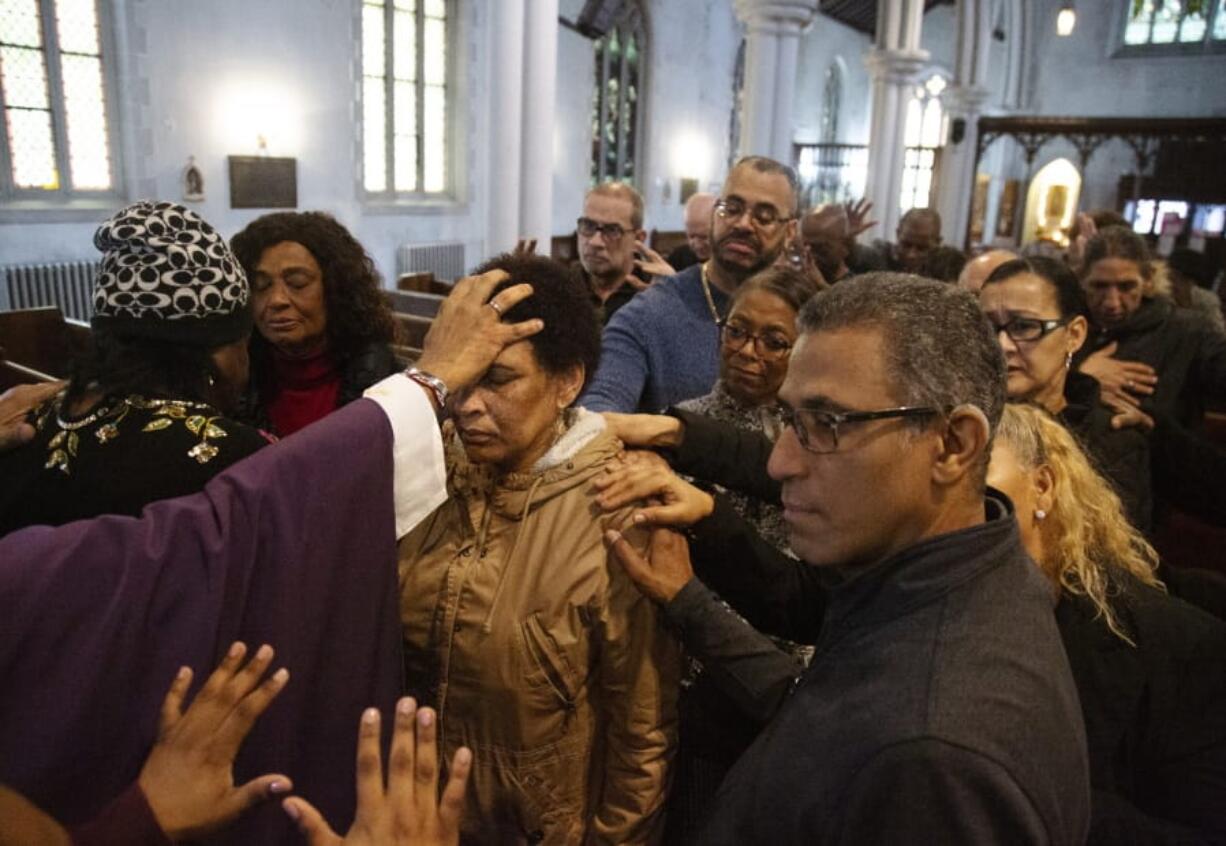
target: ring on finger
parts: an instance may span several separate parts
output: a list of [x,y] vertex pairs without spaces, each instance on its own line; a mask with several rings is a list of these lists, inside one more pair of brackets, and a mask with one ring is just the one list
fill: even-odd
[[490,307],[495,311],[497,315],[501,318],[503,313],[502,307],[498,304],[496,300],[491,299],[487,304]]

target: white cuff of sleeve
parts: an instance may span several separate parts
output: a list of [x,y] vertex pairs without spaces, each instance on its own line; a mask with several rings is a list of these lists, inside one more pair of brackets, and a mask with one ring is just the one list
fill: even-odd
[[435,411],[423,388],[398,372],[377,383],[364,392],[364,396],[376,402],[388,416],[393,432],[394,502],[397,540],[402,538],[446,500],[446,470],[442,439]]

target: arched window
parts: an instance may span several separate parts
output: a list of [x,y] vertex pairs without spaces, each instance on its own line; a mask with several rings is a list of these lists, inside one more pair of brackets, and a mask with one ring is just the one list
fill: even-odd
[[917,86],[908,104],[906,117],[904,166],[900,206],[903,211],[918,207],[928,207],[933,195],[936,161],[945,136],[944,113],[940,97],[949,83],[942,74],[935,72]]
[[842,95],[842,75],[837,63],[832,63],[827,69],[825,73],[820,128],[820,142],[828,144],[836,143],[838,139],[839,119]]
[[614,24],[595,44],[595,88],[593,100],[591,183],[595,184],[610,180],[634,181],[638,175],[638,142],[641,118],[640,107],[647,47],[643,15],[638,3],[630,2],[625,5]]

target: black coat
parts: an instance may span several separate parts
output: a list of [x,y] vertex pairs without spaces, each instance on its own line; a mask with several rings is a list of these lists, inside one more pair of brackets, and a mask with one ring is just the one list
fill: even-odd
[[1065,398],[1068,404],[1058,417],[1066,428],[1073,432],[1101,474],[1107,478],[1121,499],[1131,522],[1143,532],[1148,532],[1152,524],[1153,498],[1151,479],[1149,438],[1138,428],[1113,429],[1111,423],[1114,413],[1100,402],[1100,389],[1096,380],[1077,371],[1070,371],[1065,384]]
[[1151,414],[1168,414],[1183,425],[1199,428],[1206,399],[1226,400],[1226,337],[1219,333],[1201,316],[1175,306],[1165,299],[1146,299],[1136,313],[1118,326],[1093,332],[1092,339],[1082,350],[1081,359],[1115,341],[1119,346],[1114,355],[1115,359],[1142,362],[1154,368],[1159,379],[1154,394],[1141,402],[1142,409]]

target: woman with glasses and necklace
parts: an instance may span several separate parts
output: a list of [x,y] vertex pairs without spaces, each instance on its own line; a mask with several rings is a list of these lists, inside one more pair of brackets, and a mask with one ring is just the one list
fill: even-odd
[[[776,265],[749,278],[733,294],[726,319],[720,321],[720,376],[710,394],[677,405],[678,413],[719,421],[738,430],[759,433],[773,442],[782,428],[776,394],[786,374],[788,359],[797,334],[796,318],[802,305],[817,292],[812,281],[804,273]],[[701,664],[691,658],[686,662],[678,704],[680,741],[667,809],[665,843],[690,842],[704,822],[722,778],[756,736],[756,727],[746,725],[733,701],[703,674]],[[738,490],[727,490],[714,479],[705,487],[723,495],[734,510],[776,549],[790,555],[781,505]],[[799,660],[807,661],[813,650],[778,639],[775,644]]]
[[1006,359],[1008,400],[1031,402],[1041,406],[1076,435],[1101,472],[1113,483],[1133,524],[1144,532],[1150,528],[1152,505],[1148,441],[1127,415],[1117,414],[1101,403],[1097,381],[1071,368],[1073,358],[1086,341],[1089,329],[1084,293],[1074,274],[1061,262],[1041,257],[1015,259],[1002,265],[990,274],[979,294],[981,308],[995,330]]

